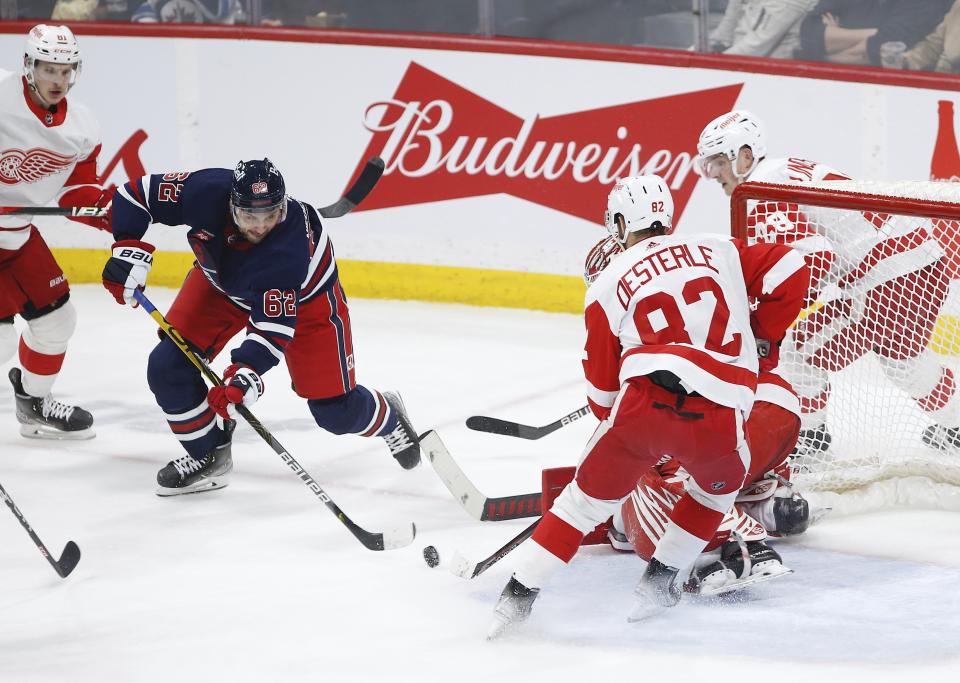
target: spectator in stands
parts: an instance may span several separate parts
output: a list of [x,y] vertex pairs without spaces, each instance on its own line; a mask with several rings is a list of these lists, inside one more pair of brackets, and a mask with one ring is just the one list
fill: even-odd
[[721,22],[710,35],[711,51],[734,55],[748,55],[781,58],[792,58],[800,45],[800,24],[816,4],[818,0],[730,0]]
[[800,33],[801,49],[796,56],[803,59],[822,60],[847,64],[880,64],[880,46],[887,42],[900,41],[909,46],[914,45],[931,31],[944,17],[952,0],[848,0],[821,0],[801,24]]
[[65,22],[70,21],[129,21],[131,17],[128,0],[57,0],[50,15],[51,19]]
[[145,0],[134,12],[130,20],[137,23],[209,23],[224,24],[245,23],[246,15],[240,0]]
[[928,35],[911,49],[904,54],[904,68],[918,70],[932,70],[948,73],[957,73],[960,69],[960,0],[956,0],[953,5],[940,24]]

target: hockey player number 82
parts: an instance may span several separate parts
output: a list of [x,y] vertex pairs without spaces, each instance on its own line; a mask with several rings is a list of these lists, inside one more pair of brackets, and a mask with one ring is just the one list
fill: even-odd
[[[673,343],[692,344],[686,321],[674,295],[667,292],[657,292],[638,301],[634,311],[634,319],[641,341],[646,345],[661,345]],[[703,300],[704,296],[708,292],[713,294],[715,305],[704,346],[708,350],[731,356],[739,356],[742,344],[742,337],[740,333],[734,333],[730,341],[724,345],[723,341],[728,325],[730,313],[720,285],[717,281],[709,277],[702,277],[687,282],[683,287],[682,296],[685,304],[691,305]],[[667,324],[661,329],[654,331],[650,316],[658,310]]]

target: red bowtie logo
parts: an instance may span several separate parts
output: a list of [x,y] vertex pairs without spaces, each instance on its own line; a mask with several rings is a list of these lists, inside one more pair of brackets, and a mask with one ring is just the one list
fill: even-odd
[[519,197],[596,223],[602,220],[607,195],[618,177],[654,173],[663,176],[670,186],[675,200],[675,221],[680,215],[699,177],[690,169],[698,137],[705,123],[733,108],[743,84],[739,84],[556,116],[523,119],[411,61],[392,99],[371,104],[365,112],[364,126],[374,134],[349,183],[356,178],[370,154],[380,155],[386,163],[384,178],[357,211],[501,193]]

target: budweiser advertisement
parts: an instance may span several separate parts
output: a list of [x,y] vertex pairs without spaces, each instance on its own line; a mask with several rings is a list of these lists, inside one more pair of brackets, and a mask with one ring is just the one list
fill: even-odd
[[[551,275],[580,275],[587,250],[601,237],[606,196],[618,176],[655,172],[665,177],[676,198],[678,231],[729,232],[729,201],[717,184],[699,177],[690,168],[700,130],[709,120],[735,107],[751,110],[764,121],[770,155],[819,159],[857,179],[957,178],[959,165],[953,125],[954,94],[933,89],[825,80],[796,75],[774,75],[691,67],[687,53],[677,52],[677,66],[604,60],[604,50],[585,48],[576,57],[470,51],[476,39],[447,39],[438,49],[365,45],[361,34],[337,34],[337,42],[297,42],[299,34],[286,32],[277,40],[204,39],[190,36],[139,37],[136,27],[111,27],[130,35],[86,34],[77,26],[85,67],[70,95],[92,107],[101,123],[104,161],[116,160],[105,181],[115,184],[140,171],[164,173],[214,166],[232,168],[239,159],[270,157],[282,171],[293,196],[316,205],[330,204],[345,190],[368,157],[377,154],[387,162],[384,176],[369,197],[349,216],[327,222],[341,260],[448,266]],[[55,247],[101,247],[105,235],[67,225],[49,237]],[[187,251],[181,229],[156,228],[150,235],[160,249]],[[23,45],[22,35],[0,33],[0,51],[14,68]],[[124,59],[124,55],[148,53],[151,60]]]
[[386,165],[381,187],[359,210],[368,210],[503,193],[594,222],[615,180],[633,174],[660,174],[673,190],[678,220],[698,179],[690,170],[699,133],[707,122],[734,107],[741,88],[740,84],[546,117],[523,117],[412,61],[389,99],[375,101],[364,109],[364,125],[372,134],[368,146],[360,156],[354,173],[358,175],[369,155],[381,155]]

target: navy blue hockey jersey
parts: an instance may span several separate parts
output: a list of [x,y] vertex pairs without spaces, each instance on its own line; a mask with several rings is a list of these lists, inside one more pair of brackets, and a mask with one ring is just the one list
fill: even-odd
[[132,239],[141,240],[151,223],[188,226],[188,240],[200,269],[211,285],[223,293],[236,305],[249,312],[245,339],[231,354],[231,361],[246,364],[261,374],[278,364],[295,331],[298,307],[332,287],[338,277],[332,244],[314,208],[288,197],[286,218],[257,245],[246,242],[237,230],[230,214],[229,201],[233,171],[226,169],[206,169],[190,173],[153,174],[127,183],[118,190],[113,201],[113,232],[116,240]]

